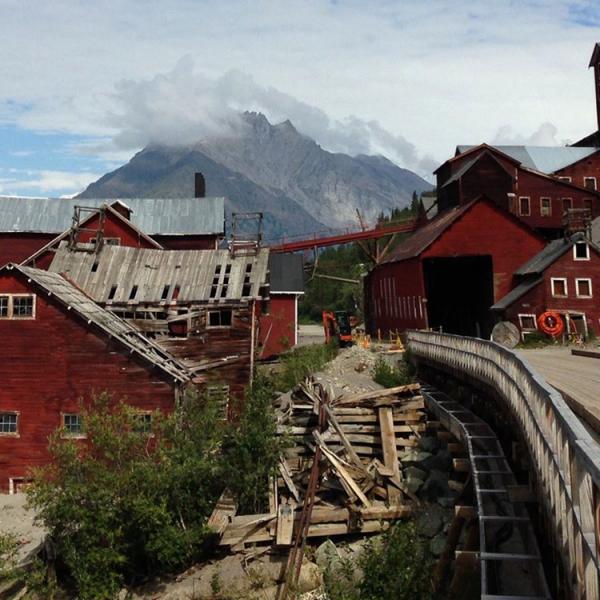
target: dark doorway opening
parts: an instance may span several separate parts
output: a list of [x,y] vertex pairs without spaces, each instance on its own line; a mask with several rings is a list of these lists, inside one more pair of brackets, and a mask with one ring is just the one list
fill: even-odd
[[445,332],[478,337],[489,338],[493,324],[489,309],[494,301],[492,256],[466,256],[466,257],[426,259],[423,264],[428,307],[429,327],[440,328]]

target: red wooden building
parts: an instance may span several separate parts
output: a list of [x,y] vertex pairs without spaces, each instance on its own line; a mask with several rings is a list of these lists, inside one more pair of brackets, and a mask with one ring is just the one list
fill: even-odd
[[[216,249],[224,236],[225,219],[224,198],[168,198],[164,199],[138,198],[119,200],[92,199],[36,198],[0,197],[0,266],[10,262],[21,263],[70,230],[73,224],[80,228],[85,221],[95,237],[99,228],[98,217],[93,216],[94,211],[108,205],[132,225],[131,229],[123,228],[123,223],[117,225],[113,215],[105,221],[106,231],[102,234],[109,243],[147,247],[136,234],[142,232],[155,243],[155,247],[163,247],[167,249]],[[77,212],[77,207],[85,208]]]
[[303,258],[301,254],[275,254],[271,253],[269,257],[269,298],[261,303],[259,335],[259,359],[268,359],[278,355],[297,345],[298,325],[298,299],[304,292],[304,281]]
[[393,251],[387,260],[373,269],[365,279],[365,309],[367,330],[373,335],[412,328],[440,327],[445,331],[459,334],[488,336],[494,321],[489,308],[508,293],[514,285],[514,273],[522,264],[540,251],[545,245],[544,239],[515,216],[488,199],[480,198],[444,211],[418,230]]
[[447,161],[436,170],[438,193],[438,211],[442,212],[454,206],[460,206],[483,194],[549,238],[554,238],[562,235],[564,212],[569,209],[587,209],[592,219],[600,214],[600,193],[595,187],[600,188],[600,149],[593,147],[562,147],[492,146],[482,144],[478,146],[458,146],[455,156]]
[[547,310],[555,311],[562,315],[566,333],[578,333],[585,337],[591,332],[600,336],[600,248],[588,239],[580,232],[569,239],[555,240],[514,272],[518,282],[514,289],[492,306],[492,310],[497,314],[499,320],[509,320],[519,327],[523,337],[538,329],[537,318]]
[[28,469],[48,462],[48,436],[59,427],[64,427],[64,434],[77,437],[84,435],[81,428],[80,402],[88,402],[94,393],[108,391],[117,400],[125,398],[129,404],[143,412],[159,409],[168,413],[175,405],[181,388],[194,379],[192,373],[168,353],[124,321],[100,307],[62,276],[38,269],[9,265],[0,270],[0,334],[4,357],[0,365],[0,491],[16,491],[27,476]]

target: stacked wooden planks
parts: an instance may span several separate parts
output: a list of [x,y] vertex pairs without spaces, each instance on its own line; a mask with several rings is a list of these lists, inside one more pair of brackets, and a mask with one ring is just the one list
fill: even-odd
[[[238,548],[246,543],[269,542],[279,546],[290,546],[297,531],[302,507],[310,494],[311,509],[309,525],[305,537],[333,536],[381,531],[387,527],[388,522],[410,515],[418,499],[404,487],[399,460],[401,454],[417,445],[419,437],[426,427],[426,415],[418,383],[356,395],[348,395],[332,398],[330,390],[323,390],[318,384],[308,381],[296,388],[292,394],[281,396],[278,408],[278,431],[290,440],[290,446],[280,460],[278,477],[272,480],[269,488],[270,508],[269,513],[254,515],[233,515],[231,502],[223,496],[210,521],[221,536],[220,545]],[[307,489],[317,447],[320,455],[318,484],[314,490]],[[324,416],[319,427],[319,412]]]

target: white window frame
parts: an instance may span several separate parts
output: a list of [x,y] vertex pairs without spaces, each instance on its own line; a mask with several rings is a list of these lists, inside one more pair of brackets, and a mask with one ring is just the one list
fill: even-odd
[[[8,297],[8,310],[6,316],[0,316],[0,320],[14,320],[18,321],[35,320],[36,316],[36,294],[20,293],[12,294],[14,293],[0,293],[0,297]],[[14,298],[25,298],[23,297],[32,298],[32,316],[14,316]]]
[[[540,197],[540,215],[543,217],[548,217],[552,216],[552,198],[550,197]],[[545,214],[542,202],[546,200],[548,201],[548,210]]]
[[[589,245],[587,242],[581,241],[579,242],[575,242],[573,245],[573,260],[576,261],[589,261],[590,259],[590,250]],[[577,248],[578,244],[584,244],[586,249],[586,256],[582,258],[578,257],[577,256]]]
[[[519,215],[522,216],[530,216],[531,214],[531,197],[529,196],[519,196],[518,201]],[[523,200],[527,200],[527,212],[522,211],[522,207],[521,202]]]
[[[575,278],[575,283],[576,297],[581,298],[593,298],[592,278]],[[588,282],[590,294],[588,295],[580,294],[579,288],[580,282]]]
[[[591,176],[587,176],[583,178],[583,187],[587,189],[597,190],[597,182],[596,177]],[[589,179],[590,180],[594,182],[594,184],[593,188],[591,188],[587,187],[586,183]]]
[[564,182],[571,183],[572,181],[572,180],[571,176],[558,176],[558,180]]
[[10,414],[16,416],[16,432],[4,432],[0,431],[0,437],[20,437],[19,429],[20,423],[20,411],[12,410],[6,410],[2,409],[4,410],[0,410],[0,414]]
[[[537,330],[538,328],[537,322],[537,318],[535,314],[521,313],[519,313],[518,316],[519,324],[522,330],[527,332],[527,331],[531,332]],[[523,318],[532,318],[534,323],[534,328],[528,328],[524,327],[523,322]]]
[[[563,213],[564,211],[573,209],[573,198],[571,197],[563,197],[561,199]],[[569,201],[569,207],[567,208],[565,208],[565,201]]]
[[[555,297],[560,298],[564,298],[568,297],[568,283],[567,278],[551,278],[551,286],[552,296]],[[565,295],[559,295],[555,293],[555,282],[558,282],[556,281],[560,281],[564,282]]]

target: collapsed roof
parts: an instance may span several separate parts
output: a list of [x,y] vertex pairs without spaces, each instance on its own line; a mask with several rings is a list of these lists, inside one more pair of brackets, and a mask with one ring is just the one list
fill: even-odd
[[103,304],[169,303],[176,299],[178,303],[193,302],[221,303],[262,298],[262,289],[267,283],[269,249],[260,249],[257,255],[246,255],[232,256],[228,250],[161,250],[105,245],[96,253],[90,244],[89,251],[70,250],[64,241],[57,250],[49,269],[52,273],[63,273],[94,300]]

